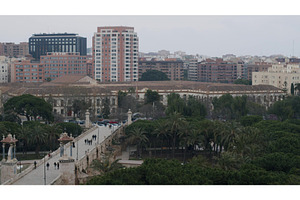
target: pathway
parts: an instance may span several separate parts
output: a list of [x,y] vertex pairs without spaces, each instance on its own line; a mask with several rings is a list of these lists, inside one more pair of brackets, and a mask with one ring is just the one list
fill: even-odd
[[[15,185],[44,185],[45,181],[44,176],[45,173],[46,175],[46,184],[48,185],[50,184],[60,176],[60,171],[54,168],[54,162],[58,162],[59,157],[60,155],[58,154],[53,156],[49,159],[49,160],[40,165],[29,173],[14,183],[12,184]],[[73,148],[72,152],[73,156],[72,157],[76,160],[74,161],[79,160],[84,156],[85,156],[85,152],[90,150],[95,147],[96,144],[99,138],[99,142],[100,144],[107,137],[112,133],[112,131],[117,129],[117,127],[116,126],[111,129],[107,126],[108,127],[102,126],[99,127],[99,128],[89,133],[83,137],[78,140],[78,142],[75,142],[75,148]],[[92,145],[85,144],[85,139],[91,140],[92,139],[92,135],[96,135],[97,136],[96,141],[94,140],[92,141]],[[45,169],[44,164],[46,165],[46,162],[50,164],[49,170]],[[69,155],[71,150],[67,146],[66,151],[67,155]],[[99,137],[98,136],[99,133]]]

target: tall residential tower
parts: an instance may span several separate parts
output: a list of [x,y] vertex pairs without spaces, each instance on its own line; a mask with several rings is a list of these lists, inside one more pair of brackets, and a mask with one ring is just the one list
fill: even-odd
[[134,31],[134,27],[116,26],[109,26],[107,27],[98,27],[96,32],[93,37],[93,69],[92,74],[95,79],[101,82],[115,82],[134,81],[138,81],[138,53],[139,43],[137,35]]

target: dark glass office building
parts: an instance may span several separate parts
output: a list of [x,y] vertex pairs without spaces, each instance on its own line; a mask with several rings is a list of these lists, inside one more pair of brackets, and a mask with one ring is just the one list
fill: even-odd
[[81,56],[82,55],[86,55],[87,47],[86,38],[78,36],[78,34],[69,33],[65,33],[49,34],[44,33],[42,34],[33,34],[33,36],[29,38],[29,52],[35,60],[39,60],[41,55],[45,55],[49,52],[79,52]]

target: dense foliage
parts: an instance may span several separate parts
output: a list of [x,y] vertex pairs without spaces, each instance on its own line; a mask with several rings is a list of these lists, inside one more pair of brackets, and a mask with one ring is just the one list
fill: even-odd
[[8,100],[4,105],[4,112],[7,114],[17,114],[25,116],[29,122],[32,118],[37,121],[37,117],[41,117],[43,120],[48,121],[53,121],[52,107],[51,104],[47,103],[44,99],[36,97],[32,95],[28,94],[24,94],[24,95],[13,97]]
[[169,80],[169,79],[165,73],[157,70],[150,70],[146,71],[146,72],[142,74],[142,77],[138,80],[141,81],[165,81]]
[[[168,116],[155,121],[137,121],[125,129],[127,140],[130,144],[135,144],[138,148],[137,156],[146,159],[140,167],[114,170],[101,176],[96,176],[86,184],[151,185],[176,185],[195,184],[200,185],[204,184],[211,185],[246,185],[250,184],[259,185],[285,185],[300,184],[300,122],[297,118],[297,104],[293,108],[293,114],[286,118],[280,118],[282,121],[272,120],[264,120],[263,115],[247,115],[247,103],[249,103],[245,97],[233,97],[226,95],[214,102],[215,107],[222,117],[226,117],[227,111],[231,116],[225,120],[208,120],[185,115],[187,100],[182,99],[179,95],[171,94],[169,98]],[[285,100],[293,104],[297,103],[297,98],[292,97]]]
[[234,82],[234,84],[239,84],[248,85],[252,85],[252,81],[251,80],[243,79],[236,79]]

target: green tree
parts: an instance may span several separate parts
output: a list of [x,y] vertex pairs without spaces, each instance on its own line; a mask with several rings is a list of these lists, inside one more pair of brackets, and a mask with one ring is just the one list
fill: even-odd
[[112,161],[112,155],[110,154],[105,154],[101,160],[96,160],[98,159],[93,160],[92,165],[91,163],[91,168],[92,168],[99,171],[103,173],[106,173],[111,172],[118,169],[123,168],[121,164],[117,162],[121,159],[119,159]]
[[186,106],[184,110],[184,116],[190,116],[194,117],[203,118],[205,117],[207,113],[206,108],[200,101],[193,96],[189,96],[187,101]]
[[46,143],[45,142],[47,141],[47,135],[44,128],[40,125],[37,125],[32,128],[34,129],[32,129],[28,139],[29,144],[37,146],[36,147],[35,152],[38,157],[41,145]]
[[294,95],[294,89],[295,91],[294,85],[295,84],[291,83],[291,94]]
[[165,81],[169,80],[166,74],[163,72],[156,70],[149,70],[142,74],[142,75],[141,79],[138,81]]
[[147,90],[145,94],[145,104],[151,104],[155,102],[158,102],[160,100],[160,96],[157,91]]
[[250,85],[252,85],[252,81],[245,79],[237,79],[232,83],[237,84]]
[[108,119],[110,114],[109,99],[106,97],[104,101],[104,107],[102,112],[103,118],[107,119],[107,117]]
[[146,133],[142,128],[138,128],[137,127],[133,128],[129,133],[129,136],[128,141],[132,144],[137,144],[137,150],[140,157],[142,156],[142,144],[148,141],[149,140],[146,135]]
[[21,115],[26,116],[26,117],[29,122],[32,117],[35,121],[39,115],[41,117],[45,120],[48,121],[53,121],[52,108],[52,106],[43,99],[34,96],[29,94],[24,94],[24,95],[13,97],[8,100],[4,105],[4,112],[7,114],[12,113]]
[[121,92],[123,91],[119,90],[118,95],[118,107],[121,108],[124,106],[122,104],[124,99],[127,95],[127,93],[125,92]]
[[172,140],[172,158],[176,157],[175,156],[175,151],[176,139],[178,138],[179,134],[186,125],[187,123],[185,119],[180,113],[175,112],[169,115],[169,117],[168,124],[170,132],[170,133]]
[[82,127],[81,129],[80,125],[74,123],[66,122],[61,122],[63,123],[59,123],[55,125],[51,131],[59,132],[61,133],[65,131],[70,135],[71,133],[73,137],[75,137],[79,136],[82,132]]
[[166,114],[169,115],[175,112],[183,114],[184,112],[185,107],[185,103],[183,99],[181,98],[179,94],[173,93],[172,93],[167,96],[167,101],[168,105],[166,110]]
[[73,101],[72,108],[74,114],[74,118],[76,114],[78,118],[79,116],[80,118],[84,116],[85,112],[91,105],[85,101],[83,100],[79,100],[77,99]]
[[47,143],[49,144],[50,148],[50,150],[54,151],[58,146],[58,141],[57,141],[59,137],[62,132],[62,128],[58,125],[49,125],[45,127],[45,131],[47,135],[48,139],[47,137]]
[[252,126],[254,124],[263,120],[263,117],[261,116],[255,115],[251,115],[249,116],[244,116],[240,118],[240,123],[244,126]]

